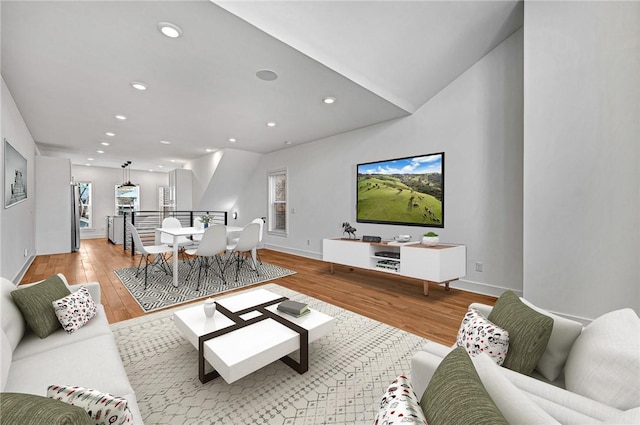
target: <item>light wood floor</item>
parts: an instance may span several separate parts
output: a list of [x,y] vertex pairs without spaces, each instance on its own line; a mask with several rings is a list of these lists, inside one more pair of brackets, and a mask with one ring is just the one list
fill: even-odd
[[[358,269],[353,270],[345,266],[336,266],[333,276],[329,271],[329,265],[322,261],[287,254],[262,248],[259,255],[263,261],[295,270],[297,274],[278,279],[275,283],[429,339],[449,345],[454,343],[458,328],[469,304],[475,301],[493,305],[495,298],[453,289],[446,292],[442,286],[431,285],[429,298],[422,295],[422,281]],[[63,273],[71,284],[77,284],[96,281],[101,283],[102,299],[110,323],[141,316],[145,314],[112,271],[116,269],[137,266],[139,256],[131,257],[129,252],[124,252],[121,245],[113,245],[105,239],[86,239],[81,242],[80,252],[75,253],[37,256],[23,278],[23,283],[45,279],[55,273]]]

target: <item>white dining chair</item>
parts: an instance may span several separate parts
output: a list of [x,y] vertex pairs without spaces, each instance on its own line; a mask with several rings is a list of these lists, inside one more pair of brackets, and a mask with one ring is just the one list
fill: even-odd
[[[258,245],[262,242],[263,238],[263,234],[264,220],[261,218],[257,218],[253,220],[252,219],[252,223],[256,223],[260,224]],[[262,262],[259,255],[259,252],[256,245],[255,252],[255,257],[257,261],[261,264],[262,264]]]
[[[162,220],[162,228],[169,228],[173,229],[182,227],[181,222],[177,218],[173,217],[168,217]],[[178,236],[177,241],[178,246],[181,253],[185,253],[184,252],[185,247],[193,244],[192,240],[185,236]],[[161,244],[165,244],[173,248],[174,240],[174,236],[161,232],[160,240]]]
[[[203,234],[199,246],[194,249],[186,249],[185,254],[192,256],[196,256],[194,263],[199,263],[197,284],[196,291],[199,291],[202,272],[204,268],[206,277],[210,269],[226,284],[224,274],[227,264],[224,260],[224,256],[226,249],[226,225],[212,225],[207,228]],[[186,280],[188,280],[194,268],[195,264],[193,263]]]
[[[144,274],[144,289],[146,292],[148,277],[148,267],[159,266],[167,275],[171,275],[171,269],[166,261],[165,254],[172,252],[172,248],[167,245],[144,245],[138,231],[134,225],[128,222],[127,226],[133,239],[134,249],[139,252],[141,256],[135,276],[138,277],[141,271],[142,260],[145,259]],[[150,257],[154,257],[152,261],[150,261]]]
[[235,280],[237,283],[239,271],[242,265],[247,262],[247,257],[251,259],[251,264],[253,269],[259,277],[258,265],[252,255],[252,251],[257,248],[259,240],[260,225],[257,223],[251,223],[244,227],[236,244],[227,245],[227,250],[230,254],[228,261],[233,263],[235,260],[236,274]]

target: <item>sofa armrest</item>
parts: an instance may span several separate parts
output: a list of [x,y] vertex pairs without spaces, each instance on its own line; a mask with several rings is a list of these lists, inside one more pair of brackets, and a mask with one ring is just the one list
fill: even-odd
[[71,292],[75,292],[81,288],[82,286],[86,287],[90,294],[93,300],[97,304],[101,304],[101,294],[99,282],[90,282],[88,283],[67,285]]
[[480,312],[485,318],[487,318],[491,312],[493,308],[493,306],[488,305],[480,303],[473,303],[469,305],[469,308],[474,308]]
[[413,355],[411,362],[411,383],[418,399],[420,400],[428,385],[435,371],[443,358],[427,352],[425,351],[418,351]]

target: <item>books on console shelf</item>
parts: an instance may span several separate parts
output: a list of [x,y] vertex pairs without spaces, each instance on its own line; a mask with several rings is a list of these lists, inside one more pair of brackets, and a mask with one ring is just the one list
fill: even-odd
[[286,300],[278,304],[277,310],[281,311],[281,312],[289,314],[293,316],[298,317],[309,313],[310,311],[307,304],[295,301],[290,300]]

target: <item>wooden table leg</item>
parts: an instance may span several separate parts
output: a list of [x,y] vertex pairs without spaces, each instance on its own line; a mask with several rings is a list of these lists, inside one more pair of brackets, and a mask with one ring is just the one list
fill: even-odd
[[334,274],[334,263],[330,263],[330,273],[333,274]]
[[423,292],[425,296],[429,296],[429,285],[430,281],[425,280],[424,282],[423,280]]

